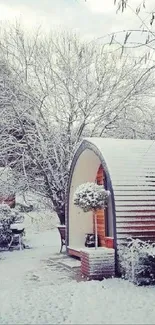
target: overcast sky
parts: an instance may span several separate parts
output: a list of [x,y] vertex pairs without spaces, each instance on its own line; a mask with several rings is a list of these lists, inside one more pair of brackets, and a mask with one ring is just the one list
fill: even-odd
[[[137,28],[140,26],[140,22],[136,16],[129,9],[123,14],[120,13],[116,14],[116,8],[114,5],[114,0],[87,0],[86,2],[83,0],[0,0],[0,20],[13,20],[16,18],[20,18],[28,28],[38,25],[42,25],[45,30],[53,28],[70,29],[75,30],[85,37],[93,38],[102,36],[109,33],[123,29]],[[142,1],[140,0],[129,0],[133,9]],[[146,0],[151,9],[155,1],[153,0]],[[148,6],[146,10],[150,10]]]

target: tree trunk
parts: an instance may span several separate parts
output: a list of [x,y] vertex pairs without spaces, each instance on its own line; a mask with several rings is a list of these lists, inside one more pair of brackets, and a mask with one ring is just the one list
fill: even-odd
[[45,184],[47,193],[49,193],[49,196],[53,204],[54,210],[57,214],[61,225],[65,225],[65,202],[64,204],[65,198],[65,191],[63,188],[62,191],[57,191],[56,195],[56,199],[55,196],[52,194],[54,193],[52,189],[52,187],[49,181],[48,182],[48,178],[45,177],[46,175],[44,177],[45,179]]
[[61,210],[59,213],[57,212],[59,220],[60,220],[60,224],[63,225],[65,225],[65,216],[62,212],[61,214]]
[[65,225],[65,205],[64,203],[62,207],[62,205],[59,207],[58,205],[55,210],[57,214],[60,221],[61,226],[62,225]]

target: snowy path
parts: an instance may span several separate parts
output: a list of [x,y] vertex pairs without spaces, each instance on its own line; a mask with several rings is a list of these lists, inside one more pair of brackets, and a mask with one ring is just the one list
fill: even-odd
[[[59,251],[59,240],[57,230],[55,231],[48,231],[42,234],[42,237],[37,235],[32,238],[33,244],[36,248],[19,252],[21,251],[7,252],[0,255],[4,260],[0,261],[1,266],[0,271],[0,324],[62,324],[65,320],[71,304],[72,293],[73,289],[67,272],[63,271],[63,274],[54,267],[48,266],[48,259],[52,257],[58,258],[57,252]],[[51,246],[54,241],[56,242],[57,246]],[[52,237],[52,242],[49,242]],[[43,241],[45,246],[42,246]]]
[[155,324],[155,287],[137,287],[126,281],[118,279],[111,279],[100,282],[95,281],[87,282],[76,282],[68,271],[58,264],[59,236],[57,230],[50,230],[32,236],[30,240],[34,248],[29,250],[9,252],[0,255],[3,258],[0,261],[0,324]]

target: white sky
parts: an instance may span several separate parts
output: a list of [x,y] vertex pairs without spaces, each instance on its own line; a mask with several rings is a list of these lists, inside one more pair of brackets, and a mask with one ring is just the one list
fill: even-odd
[[[44,29],[48,30],[52,28],[71,29],[78,31],[83,37],[99,37],[112,32],[124,29],[138,28],[141,25],[139,20],[129,8],[124,14],[120,13],[116,14],[116,8],[114,5],[114,0],[87,0],[86,2],[83,0],[0,0],[0,21],[20,19],[27,27],[27,28],[42,25]],[[132,8],[135,8],[142,0],[128,0]],[[148,4],[147,9],[155,7],[155,0],[145,0]]]

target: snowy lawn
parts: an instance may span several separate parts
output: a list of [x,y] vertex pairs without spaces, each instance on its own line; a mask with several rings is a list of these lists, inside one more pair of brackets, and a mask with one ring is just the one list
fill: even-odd
[[75,272],[66,270],[59,262],[63,260],[64,255],[59,256],[60,241],[57,229],[43,231],[29,235],[29,242],[34,247],[32,249],[21,251],[6,252],[1,254],[0,267],[0,324],[155,324],[155,287],[137,287],[126,281],[118,279],[111,279],[100,282],[95,281],[85,282],[76,282]]

